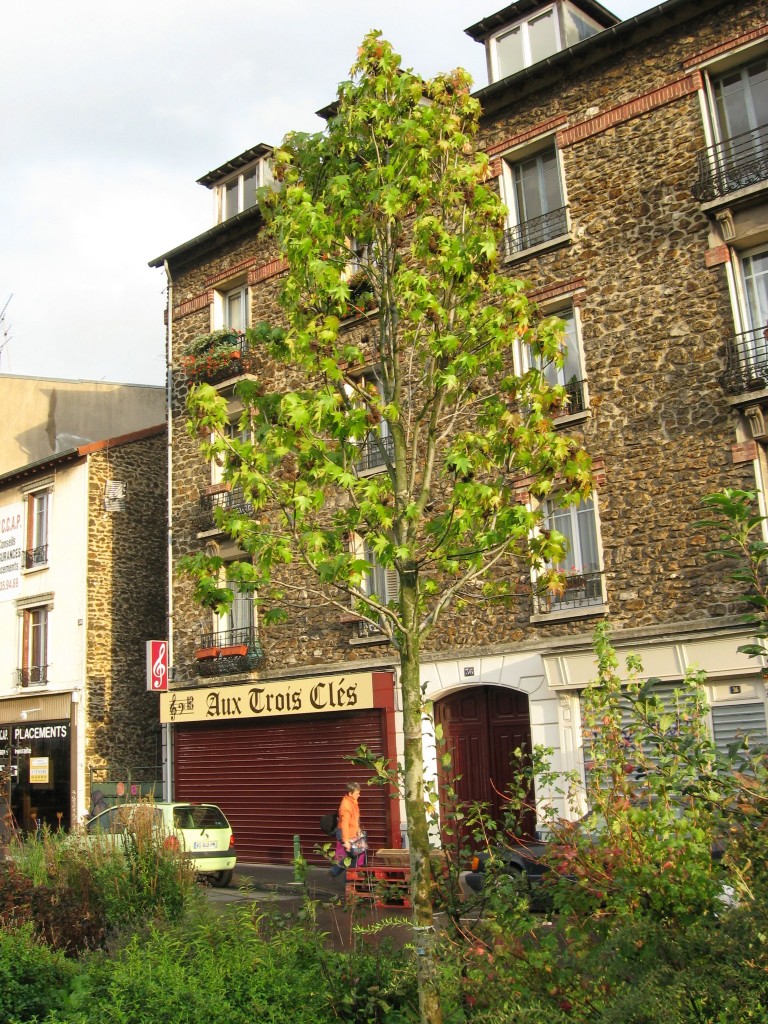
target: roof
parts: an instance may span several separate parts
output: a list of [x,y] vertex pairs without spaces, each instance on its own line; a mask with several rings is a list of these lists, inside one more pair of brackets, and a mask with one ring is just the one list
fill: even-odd
[[[571,77],[583,69],[629,48],[639,42],[662,35],[672,27],[723,5],[726,0],[667,0],[642,13],[613,25],[586,39],[514,74],[475,91],[473,95],[480,101],[483,109],[482,116],[488,118],[510,103],[518,101],[526,94],[561,79],[564,73]],[[520,0],[512,7],[518,7],[523,3],[535,4],[536,0]]]
[[264,156],[271,156],[274,148],[264,143],[260,143],[228,161],[224,164],[201,177],[197,182],[210,188],[216,184],[247,165]]
[[154,426],[140,430],[121,436],[67,449],[0,475],[0,487],[22,479],[31,477],[42,471],[49,470],[71,463],[79,461],[96,452],[117,447],[162,434],[166,429],[165,424],[159,424]]
[[[498,29],[517,20],[521,17],[549,4],[551,0],[518,0],[499,12],[485,17],[475,24],[465,29],[465,33],[477,41],[482,42]],[[619,19],[595,0],[575,0],[575,5],[584,13],[605,28],[619,23]]]

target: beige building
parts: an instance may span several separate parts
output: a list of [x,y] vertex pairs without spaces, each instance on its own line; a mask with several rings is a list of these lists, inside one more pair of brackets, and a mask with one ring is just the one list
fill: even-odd
[[74,825],[91,806],[94,789],[108,793],[146,791],[161,775],[161,738],[155,695],[146,691],[145,642],[165,636],[166,499],[165,474],[166,432],[163,424],[115,438],[74,446],[0,476],[0,730],[0,777],[10,777],[9,790],[0,794],[0,802],[8,804],[18,826],[28,831],[44,823],[54,829]]
[[[633,649],[669,694],[690,665],[707,671],[713,736],[723,748],[740,732],[766,739],[766,689],[759,666],[736,651],[747,635],[734,588],[708,560],[706,540],[695,527],[700,496],[722,487],[762,487],[765,474],[768,288],[768,20],[759,0],[669,0],[623,23],[594,0],[519,0],[467,30],[487,50],[490,84],[476,92],[483,108],[482,141],[509,214],[504,243],[504,270],[528,281],[541,307],[566,321],[570,354],[559,378],[571,397],[562,426],[583,439],[597,470],[595,495],[574,509],[547,503],[546,518],[570,539],[566,588],[560,597],[532,595],[514,606],[450,615],[425,651],[422,680],[455,754],[461,797],[498,803],[515,746],[545,743],[563,768],[583,769],[580,694],[595,672],[590,643],[595,622],[609,620],[622,658]],[[214,617],[193,605],[190,581],[172,575],[171,610],[174,687],[160,710],[168,729],[168,789],[181,797],[216,799],[234,823],[243,859],[291,859],[293,833],[318,843],[317,815],[332,806],[348,771],[343,758],[361,742],[401,760],[402,736],[396,687],[397,657],[381,634],[326,608],[313,609],[284,628],[259,630],[252,604],[242,594],[227,617]],[[241,501],[203,460],[184,426],[192,339],[212,330],[281,319],[277,298],[283,266],[263,231],[253,184],[269,181],[269,148],[262,145],[243,153],[200,179],[216,196],[217,225],[152,262],[168,274],[172,410],[171,525],[174,559],[203,548],[234,559],[238,550],[214,527],[213,508]],[[235,420],[234,382],[251,372],[281,388],[286,372],[243,347],[196,372],[229,396]],[[392,845],[400,834],[399,805],[373,790],[365,817],[375,845]],[[354,710],[337,699],[352,680],[356,695]]]
[[7,473],[21,466],[33,463],[74,447],[109,437],[118,437],[165,420],[165,391],[163,387],[0,374],[0,406],[4,411],[0,439],[0,474]]

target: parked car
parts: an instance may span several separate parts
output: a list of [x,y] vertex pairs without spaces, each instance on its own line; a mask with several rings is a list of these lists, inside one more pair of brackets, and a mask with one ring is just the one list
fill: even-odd
[[[521,887],[521,891],[528,891],[531,904],[536,908],[548,906],[548,901],[545,894],[541,892],[541,885],[546,876],[552,870],[545,855],[551,845],[537,834],[537,839],[520,839],[512,836],[507,844],[491,852],[483,851],[474,855],[469,870],[460,873],[459,879],[461,888],[465,896],[482,892],[488,872],[488,865],[492,860],[496,862],[496,871],[512,877]],[[590,838],[598,836],[605,827],[601,820],[589,814],[569,825],[572,830],[584,830],[588,828]],[[710,849],[713,862],[721,862],[724,852],[723,841],[715,841]],[[733,889],[724,885],[721,901],[730,905]]]
[[210,880],[217,888],[230,885],[236,861],[235,839],[229,822],[221,809],[213,804],[185,802],[142,802],[118,804],[94,816],[87,822],[86,833],[91,836],[102,835],[108,836],[121,847],[127,834],[150,830],[162,836],[165,847],[176,850],[190,861],[197,874]]

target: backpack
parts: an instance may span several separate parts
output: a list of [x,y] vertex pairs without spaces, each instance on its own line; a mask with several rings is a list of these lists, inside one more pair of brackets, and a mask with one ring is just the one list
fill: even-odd
[[320,831],[330,836],[335,836],[335,834],[338,822],[338,813],[330,813],[320,817],[319,822]]

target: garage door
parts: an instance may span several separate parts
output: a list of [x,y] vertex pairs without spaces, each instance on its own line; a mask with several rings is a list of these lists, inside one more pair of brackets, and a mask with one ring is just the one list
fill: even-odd
[[385,753],[384,713],[378,709],[369,711],[238,722],[176,726],[174,734],[175,799],[217,802],[224,810],[232,824],[236,839],[239,859],[246,862],[290,862],[293,857],[293,836],[300,835],[303,855],[309,862],[322,863],[322,856],[314,852],[314,846],[331,840],[318,829],[319,816],[336,810],[348,780],[359,780],[363,788],[360,799],[361,819],[372,849],[388,847],[388,819],[392,802],[385,787],[365,785],[371,775],[343,759],[363,743],[379,755]]

